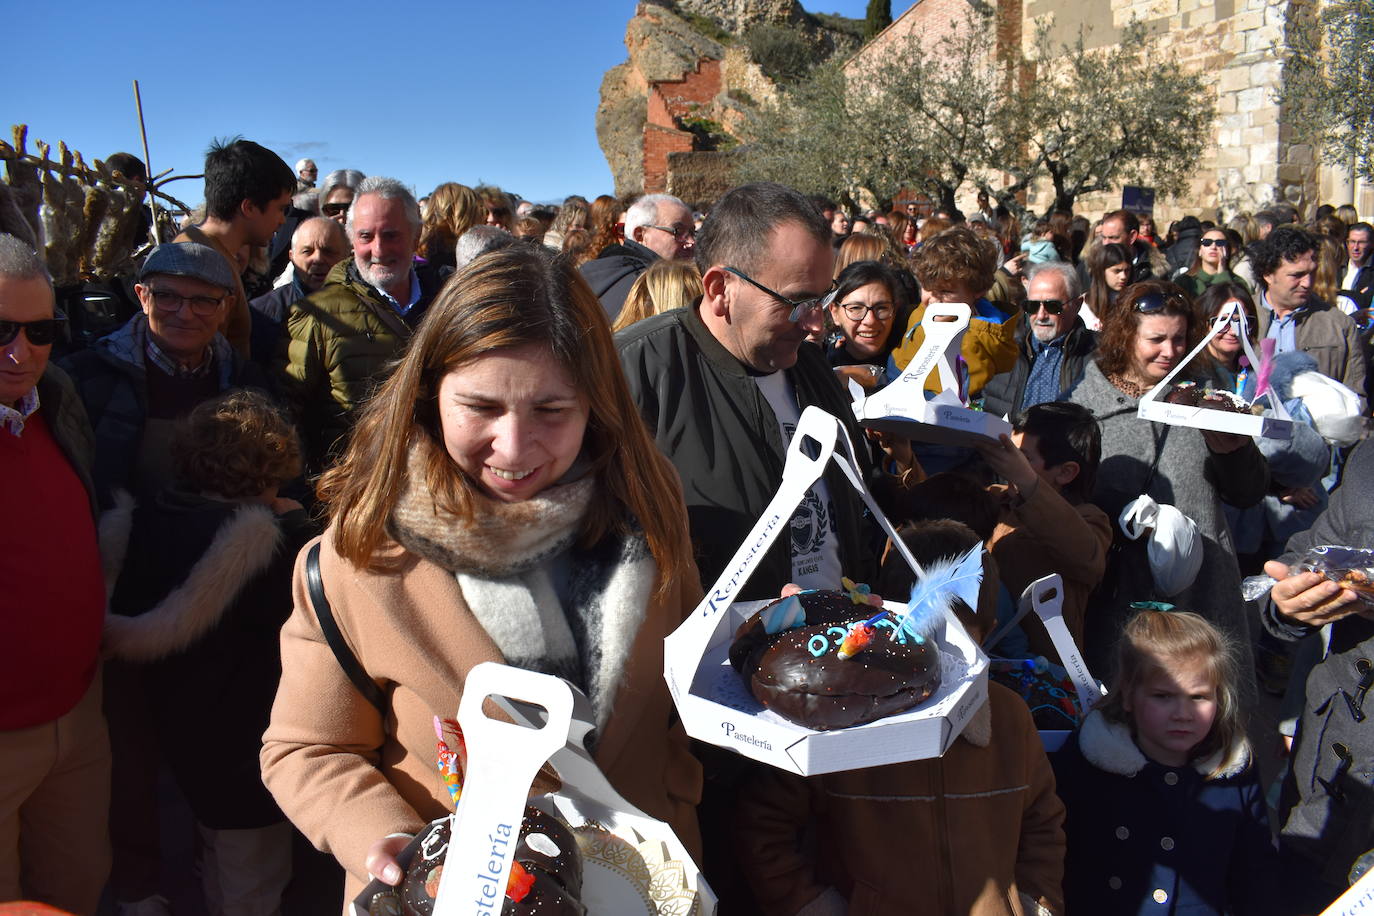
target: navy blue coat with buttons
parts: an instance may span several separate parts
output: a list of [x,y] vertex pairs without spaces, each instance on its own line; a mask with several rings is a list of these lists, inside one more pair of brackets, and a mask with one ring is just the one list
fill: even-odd
[[1166,767],[1147,758],[1136,746],[1126,725],[1110,722],[1095,710],[1066,745],[1052,757],[1058,793],[1065,804],[1067,848],[1064,888],[1067,916],[1107,914],[1275,914],[1293,912],[1282,900],[1286,895],[1268,825],[1262,793],[1250,764],[1248,748],[1243,744],[1227,753],[1222,775],[1208,778],[1222,760],[1221,754],[1187,767]]

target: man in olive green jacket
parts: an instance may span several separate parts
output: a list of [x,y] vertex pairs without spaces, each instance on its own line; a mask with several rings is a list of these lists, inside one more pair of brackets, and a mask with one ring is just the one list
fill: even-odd
[[421,220],[417,202],[405,186],[393,179],[375,176],[363,180],[349,212],[347,228],[354,256],[335,265],[322,289],[290,307],[286,320],[287,344],[281,382],[303,434],[308,470],[318,472],[326,468],[345,443],[354,410],[380,385],[440,287],[439,274],[426,265],[416,265],[413,258]]

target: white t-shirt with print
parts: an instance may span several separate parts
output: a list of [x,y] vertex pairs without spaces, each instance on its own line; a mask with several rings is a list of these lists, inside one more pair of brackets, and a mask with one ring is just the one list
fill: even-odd
[[[837,528],[834,509],[825,481],[821,479],[810,489],[792,517],[789,526],[792,566],[792,582],[805,588],[839,589],[843,573],[839,557]],[[755,381],[776,416],[785,446],[789,445],[800,418],[800,413],[792,387],[784,372],[755,377]]]

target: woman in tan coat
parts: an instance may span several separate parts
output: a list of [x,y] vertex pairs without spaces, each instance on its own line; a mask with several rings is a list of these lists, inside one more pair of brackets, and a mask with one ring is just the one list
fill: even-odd
[[455,716],[468,670],[482,661],[497,661],[565,677],[586,691],[596,713],[595,757],[615,788],[643,811],[669,822],[692,851],[700,847],[694,809],[702,782],[663,680],[662,642],[701,598],[679,482],[649,438],[626,387],[603,310],[575,269],[546,253],[521,246],[486,255],[455,276],[436,300],[400,365],[365,408],[342,461],[319,485],[331,524],[319,543],[323,586],[344,639],[382,695],[376,706],[356,689],[325,640],[308,595],[305,550],[295,572],[295,612],[282,631],[282,678],[261,756],[264,780],[282,809],[316,845],[334,855],[349,872],[348,900],[371,874],[395,884],[402,875],[394,857],[422,825],[452,809],[436,767],[433,716]]

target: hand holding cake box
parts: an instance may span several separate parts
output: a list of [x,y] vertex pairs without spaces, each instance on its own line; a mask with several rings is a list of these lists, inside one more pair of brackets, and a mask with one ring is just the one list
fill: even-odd
[[[1137,413],[1141,418],[1172,425],[1189,426],[1222,433],[1283,439],[1292,438],[1292,420],[1282,401],[1268,384],[1269,372],[1273,357],[1273,341],[1262,341],[1265,358],[1257,357],[1249,339],[1245,311],[1237,301],[1231,301],[1222,306],[1207,335],[1171,372],[1140,399]],[[1208,347],[1209,343],[1225,331],[1238,336],[1249,365],[1257,374],[1254,400],[1248,400],[1234,392],[1200,386],[1191,380],[1173,384],[1176,376]]]
[[[928,305],[923,323],[924,339],[916,354],[896,380],[876,394],[856,399],[853,406],[857,420],[864,427],[897,434],[916,440],[955,445],[970,445],[1013,432],[1006,420],[969,407],[960,346],[972,315],[969,305],[944,303]],[[937,371],[941,389],[934,393],[926,391],[927,379]]]

